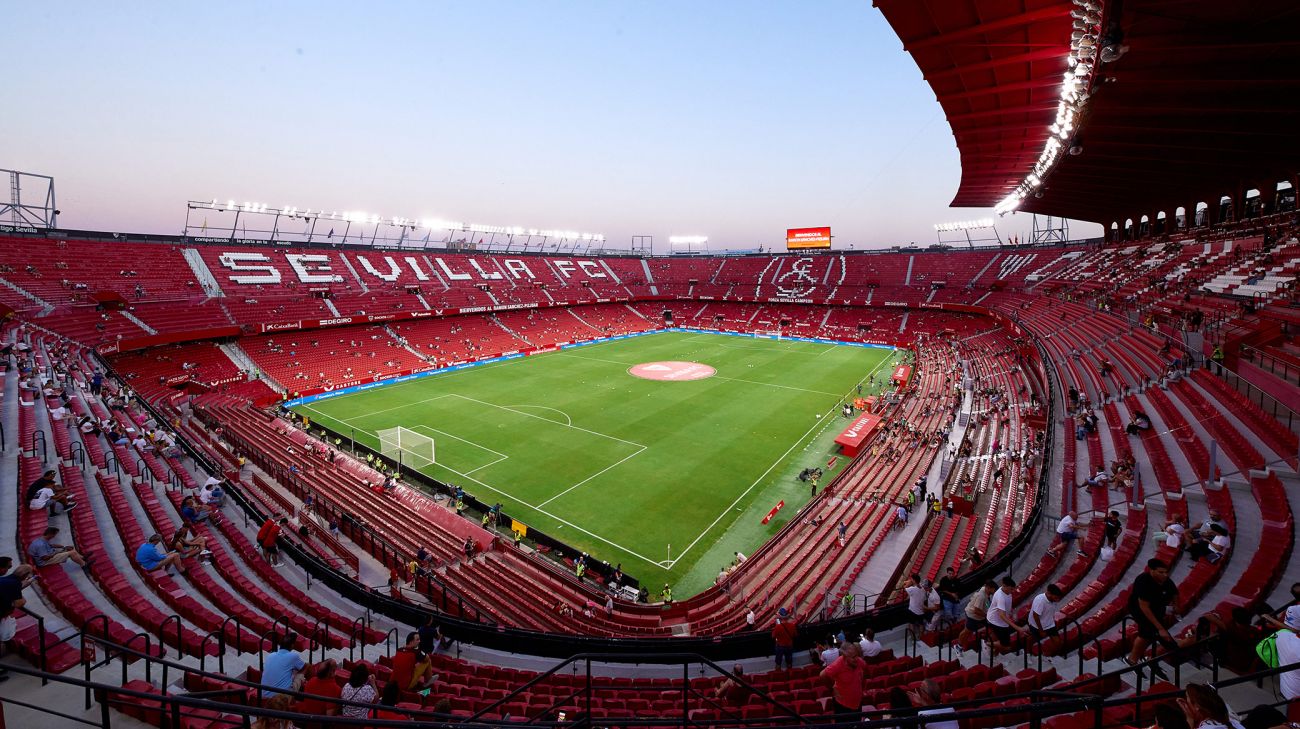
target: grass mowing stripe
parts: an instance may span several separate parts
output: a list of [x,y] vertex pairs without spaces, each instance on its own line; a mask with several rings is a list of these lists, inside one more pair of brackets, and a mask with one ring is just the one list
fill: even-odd
[[[751,552],[807,501],[808,487],[794,479],[803,466],[824,467],[827,480],[844,464],[828,465],[838,449],[831,443],[838,418],[826,418],[827,399],[853,396],[853,385],[888,364],[889,350],[770,340],[743,342],[717,334],[664,333],[606,342],[457,371],[325,400],[302,409],[320,423],[374,445],[373,431],[396,426],[442,432],[437,463],[424,471],[435,478],[483,490],[484,501],[502,501],[508,514],[601,559],[624,562],[624,570],[647,583],[674,582],[687,595],[712,583],[718,569],[704,570],[725,549]],[[667,360],[700,361],[716,368],[720,376],[689,382],[659,382],[630,377],[625,371],[634,364]],[[785,500],[787,511],[770,525],[759,525],[756,505],[779,500]],[[808,417],[822,425],[806,433]]]

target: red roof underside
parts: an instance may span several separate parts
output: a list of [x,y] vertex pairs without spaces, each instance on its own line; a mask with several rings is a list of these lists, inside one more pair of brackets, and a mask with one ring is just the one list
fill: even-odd
[[[1101,77],[1087,106],[1076,139],[1084,152],[1061,159],[1037,197],[1024,200],[1020,210],[1107,223],[1184,206],[1293,178],[1300,161],[1300,1],[1283,0],[1107,0],[1107,17],[1118,7],[1128,53],[1114,63],[1100,64]],[[1067,0],[876,0],[876,4],[899,36],[932,87],[948,119],[961,156],[962,181],[952,206],[992,207],[1019,184],[1038,157],[1055,114],[1070,39],[1073,4]]]

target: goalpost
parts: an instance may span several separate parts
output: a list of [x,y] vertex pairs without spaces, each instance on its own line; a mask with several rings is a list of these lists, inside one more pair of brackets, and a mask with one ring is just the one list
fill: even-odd
[[377,431],[376,434],[379,440],[381,454],[408,467],[417,469],[435,464],[435,442],[433,438],[400,426]]

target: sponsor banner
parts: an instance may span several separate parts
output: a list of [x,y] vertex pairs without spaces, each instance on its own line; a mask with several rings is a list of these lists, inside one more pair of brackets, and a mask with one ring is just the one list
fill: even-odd
[[761,523],[765,525],[769,523],[785,505],[783,500],[781,500],[762,518]]
[[829,249],[831,245],[831,227],[815,227],[813,228],[803,228],[787,229],[786,237],[788,250]]
[[303,325],[303,321],[297,321],[293,322],[265,323],[261,324],[261,332],[264,333],[279,331],[285,331],[301,329]]
[[189,382],[192,377],[188,374],[182,374],[180,375],[175,375],[165,379],[164,384],[168,386],[177,386]]
[[46,229],[39,229],[34,227],[17,225],[0,225],[0,233],[16,233],[35,234],[43,231]]

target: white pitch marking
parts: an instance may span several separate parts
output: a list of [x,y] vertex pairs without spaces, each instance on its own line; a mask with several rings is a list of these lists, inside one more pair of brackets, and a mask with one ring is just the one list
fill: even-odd
[[535,405],[516,404],[512,407],[519,408],[534,408],[547,410],[558,413],[566,418],[566,425],[572,426],[572,419],[569,415],[558,409],[545,406]]
[[[762,481],[792,452],[807,439],[810,433],[820,425],[824,428],[825,425],[819,417],[812,427],[783,454],[743,492],[727,507],[723,510],[715,520],[703,531],[674,559],[670,561],[670,567],[674,565],[681,559],[710,531],[757,485]],[[888,359],[883,359],[876,367],[860,380],[858,384],[865,381],[889,361]],[[826,411],[826,416],[839,407],[838,403]]]
[[[521,415],[557,425],[562,425],[556,421],[532,414],[513,409],[513,408],[483,401],[463,395],[453,393],[450,396],[459,398],[481,404],[517,413]],[[573,425],[564,425],[561,427],[566,427],[640,448],[646,448],[644,444],[636,443],[595,431]]]
[[[572,523],[545,510],[520,499],[514,495],[464,473],[451,468],[443,464],[436,464],[444,469],[494,492],[509,498],[522,505],[554,520],[559,523],[575,529],[595,539],[642,560],[649,564],[662,567],[664,562],[652,559]],[[337,422],[352,425],[351,421],[331,416],[325,416]],[[365,432],[369,435],[374,435],[369,431]],[[547,421],[557,425],[554,421]]]

